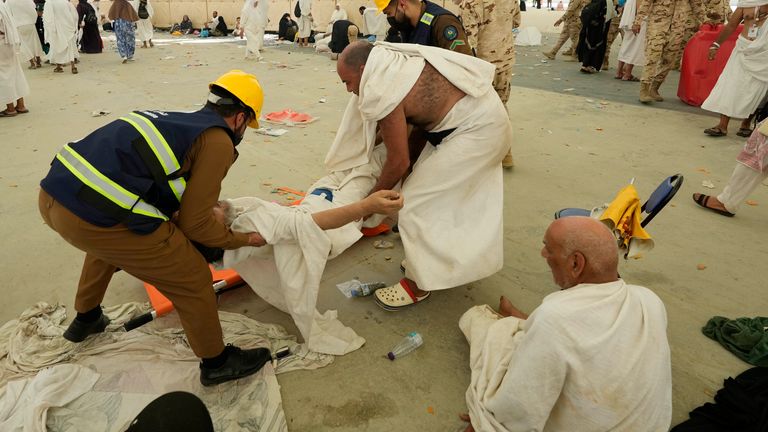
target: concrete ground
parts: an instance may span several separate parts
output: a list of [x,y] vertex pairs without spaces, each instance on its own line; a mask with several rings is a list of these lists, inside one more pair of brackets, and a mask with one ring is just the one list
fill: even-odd
[[[542,236],[555,211],[563,207],[596,205],[608,201],[633,177],[643,199],[666,177],[679,172],[686,180],[676,198],[648,227],[657,247],[644,258],[621,263],[620,273],[628,282],[649,287],[661,297],[667,308],[673,372],[674,424],[684,420],[691,409],[710,400],[724,379],[750,368],[699,331],[711,316],[750,317],[765,314],[768,298],[760,292],[768,273],[759,263],[768,260],[768,251],[763,245],[768,217],[768,188],[761,186],[750,197],[757,205],[745,205],[734,219],[725,218],[696,207],[690,197],[693,192],[717,193],[727,181],[743,140],[732,135],[718,139],[706,138],[701,130],[715,123],[715,117],[683,105],[674,97],[678,74],[672,73],[662,91],[668,100],[648,107],[636,103],[637,84],[612,80],[612,71],[592,76],[579,75],[577,65],[559,60],[542,63],[538,48],[522,48],[508,108],[516,135],[513,147],[517,167],[505,173],[504,269],[484,280],[435,294],[425,303],[395,314],[377,308],[372,298],[345,299],[334,285],[358,275],[363,280],[396,282],[401,276],[398,266],[404,254],[396,233],[385,236],[397,246],[390,250],[374,249],[371,239],[364,239],[326,266],[317,309],[338,309],[340,319],[368,340],[365,346],[322,369],[289,373],[279,376],[285,413],[291,431],[455,431],[463,426],[457,415],[466,411],[464,393],[469,381],[467,345],[456,324],[462,313],[475,304],[497,304],[500,295],[506,295],[522,310],[531,311],[556,288],[540,252]],[[182,45],[160,43],[152,50],[137,50],[137,62],[122,66],[115,52],[83,56],[79,75],[53,74],[50,68],[26,72],[33,92],[26,100],[32,113],[0,120],[0,180],[3,247],[0,251],[0,272],[7,283],[0,322],[12,319],[37,301],[59,302],[71,309],[83,255],[42,224],[37,209],[38,184],[58,148],[133,109],[195,110],[204,101],[207,83],[230,68],[241,68],[258,75],[266,91],[264,113],[289,108],[314,115],[320,119],[304,128],[293,127],[281,138],[266,137],[250,131],[239,148],[240,157],[223,184],[223,197],[256,196],[272,199],[275,185],[303,189],[323,174],[322,160],[335,132],[348,97],[335,72],[335,62],[308,49],[268,48],[265,63],[242,61],[242,44]],[[298,334],[289,317],[264,302],[246,287],[223,294],[220,309],[244,314],[260,321],[277,323]],[[147,300],[140,282],[125,273],[116,274],[103,304]],[[421,332],[426,344],[409,356],[391,363],[382,356],[404,335],[413,330]],[[111,111],[106,117],[91,117],[95,110]],[[700,186],[705,179],[715,184],[714,191]]]

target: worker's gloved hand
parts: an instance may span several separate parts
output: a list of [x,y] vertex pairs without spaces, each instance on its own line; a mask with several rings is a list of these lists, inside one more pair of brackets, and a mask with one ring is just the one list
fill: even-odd
[[248,234],[248,245],[250,246],[259,247],[263,246],[267,244],[266,240],[262,237],[260,233],[256,232],[253,232]]
[[379,214],[392,215],[399,211],[403,205],[403,199],[400,193],[390,190],[380,190],[370,195],[361,201],[363,208],[368,215],[376,213]]

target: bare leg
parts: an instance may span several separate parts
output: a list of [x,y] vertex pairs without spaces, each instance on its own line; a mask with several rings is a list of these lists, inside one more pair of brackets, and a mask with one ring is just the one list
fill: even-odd
[[149,45],[150,49],[152,47],[154,47],[154,45],[151,39],[149,41]]
[[617,68],[616,76],[614,76],[618,79],[621,79],[623,76],[623,68],[625,64],[624,62],[619,61]]
[[516,317],[522,319],[527,319],[528,315],[524,313],[515,307],[505,296],[501,296],[500,299],[499,310],[499,314],[505,317]]
[[751,122],[754,115],[750,115],[749,117],[743,120],[742,121],[740,128],[743,129],[751,129]]
[[730,117],[724,115],[720,115],[720,120],[717,126],[710,128],[704,131],[709,135],[716,135],[718,134],[723,135],[727,134],[728,127],[730,119]]
[[634,65],[625,63],[624,66],[623,79],[627,80],[631,80],[632,78],[632,73]]

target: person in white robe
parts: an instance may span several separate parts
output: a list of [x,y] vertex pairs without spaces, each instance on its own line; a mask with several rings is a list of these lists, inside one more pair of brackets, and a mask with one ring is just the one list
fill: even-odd
[[154,11],[152,5],[149,0],[135,0],[130,2],[140,19],[136,23],[136,35],[142,43],[141,48],[154,47],[153,40],[152,42],[154,29],[152,22],[152,18],[154,15]]
[[310,46],[308,40],[311,35],[313,23],[313,19],[311,10],[312,4],[312,0],[298,0],[301,13],[301,16],[297,18],[299,27],[297,35],[299,45],[306,47]]
[[[424,300],[433,291],[451,288],[487,277],[501,269],[503,262],[503,179],[501,163],[510,146],[512,130],[505,108],[492,87],[495,67],[486,61],[441,48],[411,44],[370,43],[360,40],[351,44],[339,55],[337,73],[352,95],[339,131],[360,136],[342,152],[333,157],[353,166],[368,157],[376,140],[377,125],[388,151],[387,159],[378,182],[372,190],[389,189],[400,183],[405,202],[398,218],[398,225],[405,252],[405,278],[393,286],[377,290],[375,295],[377,304],[386,310],[396,310]],[[423,131],[421,142],[409,146],[408,124]]]
[[21,57],[22,61],[27,60],[30,64],[29,69],[35,69],[41,66],[41,58],[44,54],[35,25],[38,17],[35,4],[33,0],[7,0],[5,3],[16,24],[18,33],[21,39]]
[[78,18],[78,14],[74,6],[68,0],[48,0],[45,5],[43,16],[44,30],[46,41],[50,44],[48,56],[51,64],[56,65],[54,72],[59,73],[63,72],[62,65],[71,64],[71,72],[74,74],[79,73],[75,64],[75,60],[77,52],[77,36],[79,28]]
[[387,20],[387,15],[379,12],[379,10],[375,7],[368,7],[368,8],[361,6],[359,11],[363,18],[364,24],[363,33],[367,35],[374,35],[377,41],[384,41],[388,30],[390,26]]
[[587,217],[572,216],[555,220],[546,231],[541,255],[547,260],[555,283],[562,289],[546,296],[539,307],[527,316],[502,296],[498,314],[487,305],[475,306],[460,317],[459,326],[469,342],[471,377],[466,397],[469,414],[462,417],[471,423],[465,431],[501,432],[532,431],[566,431],[667,432],[672,414],[672,388],[670,348],[666,336],[667,320],[664,304],[654,292],[644,287],[628,284],[617,276],[618,250],[615,237],[600,221]]
[[639,79],[632,74],[633,69],[635,65],[645,65],[645,39],[647,25],[645,21],[641,24],[639,31],[635,33],[632,28],[636,14],[638,0],[627,0],[624,7],[619,26],[622,33],[622,42],[618,57],[619,63],[615,79],[621,79],[625,81],[639,81]]
[[17,30],[17,26],[6,4],[0,1],[0,104],[5,104],[6,109],[0,112],[0,117],[11,117],[29,112],[25,105],[23,98],[29,94],[30,90],[17,53],[21,48],[22,40]]
[[332,32],[333,25],[336,21],[341,20],[348,20],[348,15],[345,9],[344,9],[337,3],[334,8],[334,10],[330,18],[329,23],[327,27],[326,33],[329,34]]
[[721,114],[719,124],[704,131],[707,135],[718,137],[726,135],[730,118],[744,119],[737,134],[746,138],[751,135],[750,118],[768,91],[768,0],[740,0],[736,9],[709,51],[709,59],[714,60],[720,46],[742,22],[744,27],[728,60],[715,86],[700,108]]
[[[361,238],[363,227],[376,227],[383,217],[375,215],[365,220],[357,220],[335,229],[322,231],[308,219],[310,214],[342,207],[364,199],[377,181],[387,154],[385,145],[377,145],[368,159],[362,159],[358,166],[326,164],[329,174],[314,183],[299,205],[287,207],[256,198],[245,197],[226,201],[224,222],[232,229],[247,229],[261,234],[269,245],[256,248],[250,247],[224,251],[223,267],[235,269],[258,296],[282,311],[290,314],[310,351],[335,355],[344,355],[361,347],[366,341],[341,322],[334,309],[320,313],[317,308],[321,277],[327,261],[338,256]],[[328,154],[329,160],[335,160],[334,155],[355,140],[355,134],[338,134]]]
[[747,198],[768,176],[768,120],[763,120],[753,132],[737,157],[737,163],[728,182],[720,194],[716,196],[710,196],[700,193],[694,193],[692,197],[695,203],[701,207],[727,217],[734,217]]
[[239,35],[241,39],[245,36],[247,40],[245,59],[249,58],[250,53],[254,55],[258,61],[262,60],[261,51],[263,47],[265,30],[268,23],[268,0],[246,0],[241,13],[240,22],[241,28]]

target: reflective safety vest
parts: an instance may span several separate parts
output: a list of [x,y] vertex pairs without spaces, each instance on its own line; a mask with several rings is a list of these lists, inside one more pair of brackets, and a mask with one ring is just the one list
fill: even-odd
[[433,39],[432,25],[438,16],[446,14],[452,14],[450,11],[441,7],[436,4],[429,1],[424,1],[426,6],[424,12],[420,18],[416,28],[409,33],[406,42],[411,43],[430,46],[438,46],[437,41]]
[[212,127],[222,127],[233,139],[233,133],[220,115],[206,108],[199,111],[190,113],[153,111],[134,111],[96,130],[81,140],[64,145],[52,162],[50,172],[41,182],[41,187],[66,208],[82,219],[97,226],[109,227],[123,222],[131,231],[141,234],[150,233],[179,210],[188,175],[179,172],[189,149],[201,133]]

